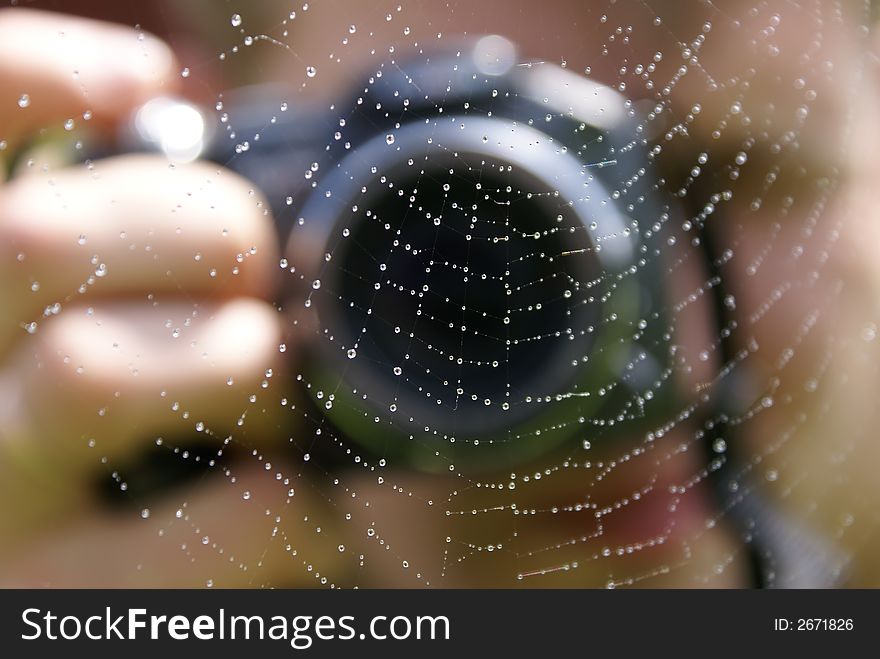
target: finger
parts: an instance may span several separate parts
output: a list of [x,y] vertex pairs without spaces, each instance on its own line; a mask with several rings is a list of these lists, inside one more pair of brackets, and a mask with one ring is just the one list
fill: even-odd
[[295,587],[319,585],[324,574],[339,574],[341,562],[347,558],[332,544],[337,536],[329,531],[327,518],[319,512],[326,503],[314,497],[308,488],[274,479],[258,466],[232,466],[225,478],[217,468],[207,479],[183,494],[177,491],[148,509],[112,514],[95,508],[16,549],[0,565],[0,584],[6,587],[237,587],[265,585]]
[[172,292],[185,296],[269,295],[277,263],[277,241],[266,204],[242,177],[204,162],[171,167],[161,157],[138,155],[117,157],[97,162],[93,169],[71,168],[52,173],[19,178],[0,190],[0,297],[6,322],[0,321],[0,349],[13,333],[23,334],[22,327],[40,318],[47,307],[99,295]]
[[3,423],[7,444],[20,461],[57,476],[138,455],[158,437],[185,437],[220,443],[232,431],[251,442],[261,435],[278,407],[267,404],[279,358],[280,314],[267,303],[244,298],[222,303],[191,304],[155,299],[150,303],[133,302],[68,308],[22,345],[11,364],[4,398],[18,402]]
[[11,145],[31,131],[58,123],[59,128],[67,118],[80,118],[87,110],[96,124],[111,122],[124,116],[133,108],[158,93],[170,91],[176,83],[176,64],[170,49],[154,36],[128,28],[76,17],[39,11],[14,8],[0,10],[0,137]]

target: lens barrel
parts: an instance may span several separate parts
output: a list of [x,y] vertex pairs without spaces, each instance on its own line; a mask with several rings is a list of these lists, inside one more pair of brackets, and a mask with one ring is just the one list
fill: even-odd
[[351,103],[313,168],[311,188],[297,215],[288,250],[310,281],[303,298],[290,302],[317,316],[317,341],[303,370],[309,392],[324,414],[349,438],[379,455],[404,455],[409,464],[437,470],[452,460],[490,469],[531,459],[593,429],[641,416],[664,376],[669,336],[656,336],[664,328],[657,250],[651,244],[663,211],[655,201],[642,130],[630,103],[611,89],[549,63],[517,64],[512,45],[499,37],[485,37],[459,50],[383,67]]

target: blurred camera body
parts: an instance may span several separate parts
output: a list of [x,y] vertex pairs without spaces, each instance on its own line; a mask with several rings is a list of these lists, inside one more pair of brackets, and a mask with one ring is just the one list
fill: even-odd
[[655,241],[670,213],[659,202],[642,127],[631,103],[609,88],[554,64],[518,62],[514,45],[500,36],[488,36],[431,53],[385,63],[340,103],[308,111],[271,98],[273,91],[250,89],[223,103],[229,130],[214,137],[207,155],[253,180],[271,202],[287,251],[285,305],[296,314],[316,315],[314,343],[306,350],[302,376],[314,402],[339,431],[376,455],[403,457],[408,464],[435,471],[464,463],[481,470],[511,465],[557,449],[575,438],[580,442],[643,422],[661,395],[669,397],[671,337],[664,311],[661,263]]

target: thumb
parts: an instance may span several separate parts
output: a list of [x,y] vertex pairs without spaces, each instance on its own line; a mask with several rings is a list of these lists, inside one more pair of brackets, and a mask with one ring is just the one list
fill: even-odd
[[60,128],[67,119],[78,119],[88,112],[91,123],[108,124],[122,118],[134,107],[161,92],[171,92],[176,83],[176,62],[170,48],[156,37],[122,26],[60,14],[20,8],[0,9],[0,141],[6,141],[7,146],[14,146],[33,131],[51,127],[57,121]]

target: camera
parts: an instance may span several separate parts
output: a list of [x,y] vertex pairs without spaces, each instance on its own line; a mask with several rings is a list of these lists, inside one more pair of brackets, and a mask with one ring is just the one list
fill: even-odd
[[315,329],[311,343],[303,350],[302,378],[314,403],[336,430],[366,451],[426,470],[507,468],[568,445],[647,423],[650,409],[668,404],[674,352],[664,304],[658,235],[670,217],[651,166],[644,127],[633,104],[616,91],[557,64],[518,61],[515,45],[501,36],[491,35],[388,62],[374,71],[339,104],[309,109],[271,100],[272,91],[245,90],[218,103],[222,126],[207,145],[207,156],[252,179],[271,203],[286,249],[284,306]]

